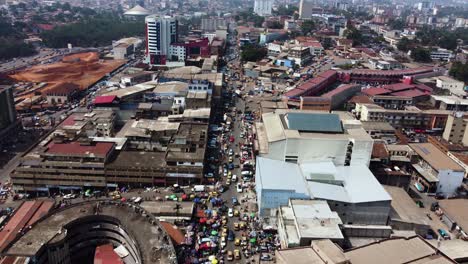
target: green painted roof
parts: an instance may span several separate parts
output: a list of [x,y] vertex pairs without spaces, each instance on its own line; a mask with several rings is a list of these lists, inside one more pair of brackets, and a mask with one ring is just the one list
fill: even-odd
[[288,113],[287,116],[288,124],[288,128],[292,130],[297,130],[302,131],[309,132],[342,133],[343,131],[340,119],[337,114],[330,114],[308,113]]

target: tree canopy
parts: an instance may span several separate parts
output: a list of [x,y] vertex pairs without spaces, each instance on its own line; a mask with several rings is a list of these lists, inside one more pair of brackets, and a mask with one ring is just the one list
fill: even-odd
[[313,20],[304,20],[301,26],[301,30],[304,35],[311,34],[312,32],[315,28],[315,24]]
[[296,11],[298,11],[298,7],[297,6],[287,5],[282,5],[278,7],[277,10],[273,11],[273,14],[276,15],[282,16],[286,15],[287,16],[293,16]]
[[133,21],[109,18],[93,18],[91,19],[76,23],[57,27],[50,31],[42,32],[41,37],[45,45],[49,47],[58,48],[65,48],[69,42],[75,46],[86,47],[92,47],[110,45],[112,41],[124,37],[144,35],[144,25],[143,21]]
[[241,60],[244,61],[250,61],[254,62],[263,59],[267,54],[267,50],[264,48],[251,45],[246,45],[248,46],[244,46],[241,53]]
[[264,17],[258,15],[253,12],[253,9],[248,9],[250,10],[240,12],[235,16],[235,20],[238,21],[242,20],[245,22],[253,22],[255,27],[261,27],[265,19]]
[[396,19],[392,20],[388,23],[391,29],[396,30],[403,30],[406,24],[402,19]]
[[344,36],[348,39],[354,40],[353,41],[353,45],[359,45],[363,42],[363,38],[362,34],[358,29],[351,25],[344,31]]
[[449,74],[458,80],[468,83],[468,63],[462,64],[464,63],[458,62],[454,62],[449,72]]
[[420,47],[413,49],[411,52],[411,58],[415,60],[417,62],[431,62],[432,60],[430,56],[430,51],[426,49]]

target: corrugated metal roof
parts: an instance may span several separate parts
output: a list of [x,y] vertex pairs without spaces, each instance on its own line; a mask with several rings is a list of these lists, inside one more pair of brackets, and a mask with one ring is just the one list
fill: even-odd
[[294,113],[288,113],[287,116],[288,129],[295,130],[311,132],[323,132],[342,133],[343,131],[342,125],[339,116],[335,114],[328,114]]
[[96,247],[94,259],[94,264],[122,264],[124,263],[117,253],[114,252],[114,249],[112,244],[107,244]]

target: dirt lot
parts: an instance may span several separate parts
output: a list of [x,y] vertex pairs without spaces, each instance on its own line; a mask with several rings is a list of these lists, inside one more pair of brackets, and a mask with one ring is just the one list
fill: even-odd
[[25,70],[10,76],[12,78],[18,81],[37,82],[46,82],[50,84],[41,89],[42,93],[59,83],[72,83],[78,85],[81,90],[87,89],[90,86],[109,73],[123,65],[127,61],[121,60],[107,60],[105,61],[99,60],[99,55],[95,52],[87,52],[65,56],[60,62],[44,65],[37,65]]

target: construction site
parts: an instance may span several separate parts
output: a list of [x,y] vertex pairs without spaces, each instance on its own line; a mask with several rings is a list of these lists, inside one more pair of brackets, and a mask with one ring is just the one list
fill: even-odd
[[26,100],[32,102],[32,97],[45,97],[49,94],[56,95],[55,91],[59,92],[61,96],[71,91],[73,87],[73,92],[86,90],[108,74],[113,72],[126,63],[126,60],[100,60],[98,52],[85,52],[64,56],[59,62],[42,65],[37,65],[22,71],[17,72],[9,76],[19,83],[23,82],[28,84],[20,85],[15,90],[15,102],[19,103]]

